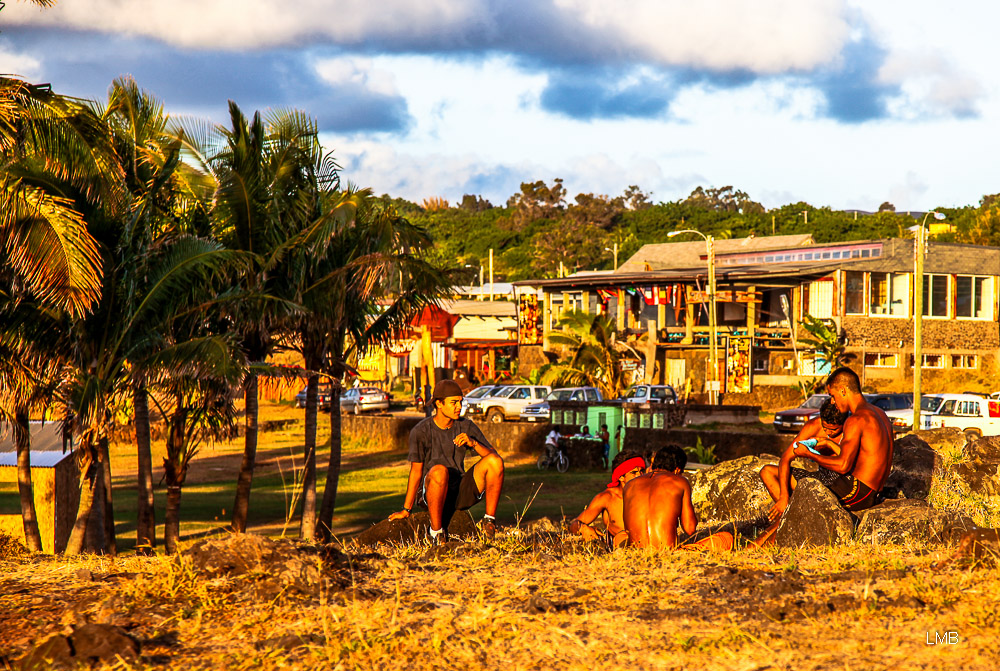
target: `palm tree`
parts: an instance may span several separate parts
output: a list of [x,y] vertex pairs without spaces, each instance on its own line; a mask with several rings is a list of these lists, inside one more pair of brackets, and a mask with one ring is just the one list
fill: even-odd
[[370,347],[386,345],[407,327],[410,318],[456,282],[455,277],[429,263],[423,256],[432,243],[423,230],[411,224],[391,207],[383,207],[367,189],[356,193],[360,199],[357,214],[332,240],[323,263],[322,279],[314,284],[302,299],[313,321],[313,328],[301,331],[303,344],[324,339],[325,360],[323,370],[334,382],[331,397],[331,447],[321,508],[315,531],[324,538],[329,537],[339,480],[342,452],[339,381],[349,369],[347,362]]
[[550,333],[549,342],[554,345],[561,345],[567,349],[568,358],[551,366],[542,377],[543,383],[564,386],[597,386],[605,398],[618,398],[628,387],[622,367],[624,358],[640,358],[639,353],[625,343],[618,340],[614,321],[609,315],[591,315],[578,310],[565,313],[559,323],[559,329]]

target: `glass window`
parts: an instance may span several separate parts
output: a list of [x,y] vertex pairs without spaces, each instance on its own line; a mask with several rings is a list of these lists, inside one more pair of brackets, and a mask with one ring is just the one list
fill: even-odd
[[870,315],[906,316],[907,311],[906,301],[908,294],[908,284],[907,275],[902,273],[872,273],[870,288]]
[[930,396],[925,396],[921,398],[921,410],[926,412],[935,413],[943,401],[940,397]]
[[865,298],[865,292],[864,273],[859,271],[847,271],[845,281],[845,313],[849,315],[860,315],[864,314]]
[[978,356],[974,354],[955,354],[951,356],[952,368],[965,369],[978,369]]
[[956,317],[960,317],[980,319],[992,319],[993,287],[993,278],[977,276],[957,276],[955,283]]
[[591,401],[596,401],[598,400],[596,391],[593,389],[586,389],[586,400]]
[[[940,354],[922,354],[922,368],[944,368],[945,356]],[[909,365],[912,369],[914,361],[914,357],[911,353],[908,357]]]
[[935,317],[947,317],[949,313],[948,308],[948,275],[924,275],[923,282],[924,303],[923,308],[923,315]]
[[870,352],[865,354],[865,366],[879,368],[896,368],[898,364],[897,354],[893,353],[886,353]]
[[807,308],[807,313],[816,318],[829,318],[833,316],[833,281],[827,280],[813,281],[808,285]]
[[938,414],[945,415],[954,415],[956,400],[948,400],[943,403]]
[[635,397],[640,398],[642,398],[646,396],[646,388],[644,387],[639,387],[635,389],[634,393]]

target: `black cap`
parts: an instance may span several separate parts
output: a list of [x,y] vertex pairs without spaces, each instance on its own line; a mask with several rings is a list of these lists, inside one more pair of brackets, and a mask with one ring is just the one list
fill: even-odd
[[461,397],[465,395],[458,383],[453,380],[445,379],[437,383],[434,388],[432,395],[432,399],[444,399],[457,396]]

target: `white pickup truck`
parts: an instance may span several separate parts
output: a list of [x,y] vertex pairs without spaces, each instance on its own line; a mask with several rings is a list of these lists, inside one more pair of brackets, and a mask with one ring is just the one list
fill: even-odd
[[[921,429],[952,427],[960,429],[969,437],[976,437],[1000,435],[1000,399],[993,399],[971,394],[934,394],[923,396],[921,403]],[[912,410],[887,412],[896,430],[908,430],[912,423]]]

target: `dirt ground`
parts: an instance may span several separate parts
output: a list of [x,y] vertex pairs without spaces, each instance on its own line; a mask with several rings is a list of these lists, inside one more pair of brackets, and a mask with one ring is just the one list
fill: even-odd
[[613,553],[567,541],[554,531],[531,533],[515,528],[487,544],[477,540],[430,551],[423,545],[380,546],[373,550],[347,546],[349,556],[335,569],[339,578],[314,592],[261,589],[267,571],[231,577],[202,576],[188,559],[12,557],[0,563],[0,653],[10,666],[47,636],[89,621],[120,626],[141,645],[139,660],[106,663],[104,668],[277,669],[431,668],[542,669],[626,668],[633,669],[971,669],[1000,669],[997,635],[998,568],[957,561],[937,571],[931,566],[954,551],[949,548],[854,545],[829,549],[788,551],[754,550],[716,554],[630,550]]

